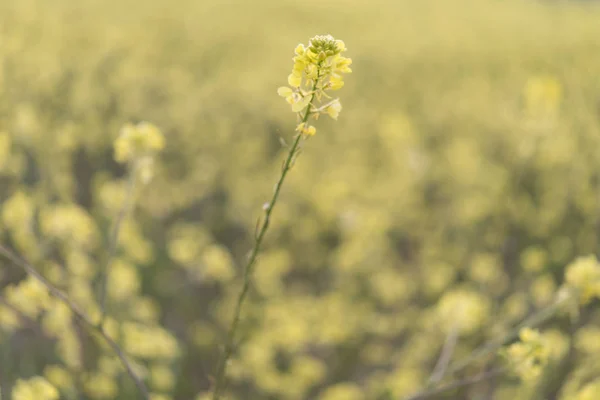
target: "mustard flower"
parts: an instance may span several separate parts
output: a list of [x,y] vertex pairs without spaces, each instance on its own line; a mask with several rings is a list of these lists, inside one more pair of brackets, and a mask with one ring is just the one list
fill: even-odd
[[467,335],[473,333],[483,325],[488,317],[491,306],[488,299],[480,294],[474,291],[466,289],[457,289],[446,293],[440,300],[438,304],[437,309],[439,320],[445,330],[449,332],[455,329],[462,335]]
[[573,291],[576,295],[580,304],[585,305],[595,298],[600,298],[600,264],[594,255],[589,255],[591,256],[577,258],[574,262],[567,266],[565,277],[567,287]]
[[12,392],[12,400],[59,400],[59,391],[45,379],[41,377],[34,377],[28,380],[18,380]]
[[334,99],[325,104],[321,104],[323,98],[332,99],[326,92],[338,90],[344,85],[343,74],[350,73],[351,58],[343,57],[342,53],[346,51],[346,47],[343,41],[334,39],[331,35],[317,35],[310,40],[308,45],[299,44],[295,50],[294,62],[291,74],[287,77],[290,87],[279,87],[278,92],[291,106],[293,112],[303,114],[299,116],[301,121],[298,126],[297,131],[306,136],[311,136],[315,134],[316,130],[307,124],[307,117],[312,115],[316,120],[323,112],[336,120],[342,107],[338,99]]
[[519,334],[519,341],[502,350],[501,353],[511,366],[515,374],[519,376],[524,382],[529,382],[538,378],[547,364],[550,357],[550,347],[546,338],[539,333],[539,331],[528,328],[522,328]]
[[134,159],[153,154],[163,149],[165,145],[164,137],[160,131],[156,126],[145,122],[142,122],[136,125],[127,124],[122,128],[119,136],[114,143],[115,155],[115,160],[122,163],[134,160]]

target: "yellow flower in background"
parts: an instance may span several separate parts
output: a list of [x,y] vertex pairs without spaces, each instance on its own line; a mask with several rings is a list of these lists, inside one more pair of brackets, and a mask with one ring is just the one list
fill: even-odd
[[528,328],[523,328],[519,334],[519,341],[501,350],[501,353],[509,363],[517,375],[525,382],[532,381],[539,377],[546,365],[550,357],[551,353],[549,344],[545,337],[540,334],[539,331]]
[[59,391],[45,379],[41,377],[35,377],[28,380],[18,380],[12,392],[12,400],[59,400]]
[[562,97],[562,85],[554,76],[541,76],[531,77],[525,85],[524,94],[524,104],[526,113],[531,117],[551,117],[557,114]]
[[356,384],[350,383],[340,383],[326,389],[320,397],[319,395],[319,400],[360,400],[364,399],[364,395],[360,389]]
[[29,276],[16,285],[8,286],[5,290],[5,297],[7,302],[21,312],[32,318],[36,318],[50,303],[50,295],[45,287],[36,279]]
[[600,380],[596,380],[587,384],[580,389],[573,400],[596,400],[600,398]]
[[575,291],[581,305],[585,305],[591,301],[594,298],[600,297],[600,264],[594,255],[584,257],[580,257],[567,266],[565,276],[566,286]]
[[68,370],[61,366],[57,365],[49,365],[44,370],[44,375],[47,380],[54,386],[61,389],[68,389],[72,388],[74,383],[71,374]]
[[86,394],[93,399],[103,399],[116,398],[118,391],[117,380],[113,377],[100,373],[94,373],[87,376],[84,383],[84,389]]
[[155,325],[147,325],[130,322],[127,322],[122,325],[122,334],[124,350],[132,356],[148,359],[172,359],[179,354],[179,345],[175,337],[165,329]]
[[136,125],[127,124],[122,128],[119,136],[114,143],[115,157],[116,161],[122,163],[129,162],[149,156],[152,156],[164,148],[165,144],[165,140],[163,135],[157,127],[147,122],[142,122]]
[[450,332],[455,329],[462,334],[469,334],[480,328],[487,320],[491,306],[488,298],[474,291],[466,289],[459,289],[446,292],[440,300],[437,307],[438,316],[446,332]]
[[33,199],[22,191],[17,191],[4,202],[1,209],[2,224],[11,229],[18,230],[27,229],[32,221],[35,209],[35,207]]
[[62,204],[48,207],[40,212],[40,222],[41,230],[49,237],[79,245],[86,247],[93,247],[98,241],[99,235],[95,221],[89,213],[83,208],[75,204]]
[[150,370],[150,375],[151,383],[152,387],[158,390],[164,391],[168,391],[172,389],[176,382],[176,378],[172,370],[169,366],[159,364],[151,367]]

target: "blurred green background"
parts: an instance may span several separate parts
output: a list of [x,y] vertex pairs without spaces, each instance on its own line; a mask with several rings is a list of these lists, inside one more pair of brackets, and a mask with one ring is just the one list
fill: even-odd
[[[329,33],[345,42],[354,67],[339,95],[344,107],[338,122],[321,120],[286,182],[254,278],[250,300],[244,310],[240,347],[230,367],[230,395],[235,399],[387,400],[405,397],[424,386],[450,332],[460,333],[452,359],[456,361],[552,301],[568,263],[578,256],[598,253],[600,214],[600,7],[592,2],[468,0],[274,1],[2,0],[0,4],[0,232],[1,242],[16,250],[88,309],[95,309],[95,287],[106,251],[109,227],[123,199],[125,169],[113,161],[112,143],[125,122],[150,121],[163,131],[168,146],[156,161],[156,177],[139,190],[135,209],[126,220],[110,279],[109,308],[124,346],[145,369],[156,399],[191,399],[209,390],[239,284],[240,271],[253,242],[255,223],[275,184],[284,154],[279,138],[291,139],[296,119],[275,89],[287,83],[294,47],[315,35]],[[10,292],[25,276],[5,262],[1,269],[2,385],[5,397],[17,378],[43,374],[61,389],[61,398],[134,399],[136,390],[88,334],[67,322],[68,336],[47,328],[45,312],[15,324]],[[561,319],[545,326],[556,342],[557,359],[571,343],[570,362],[549,381],[541,381],[535,390],[508,375],[443,395],[439,399],[574,399],[581,386],[600,374],[598,312],[585,310],[583,327],[573,327]],[[125,326],[135,322],[147,328],[150,350],[176,337],[178,350],[145,354],[128,348]],[[465,372],[472,375],[500,362],[490,358]]]

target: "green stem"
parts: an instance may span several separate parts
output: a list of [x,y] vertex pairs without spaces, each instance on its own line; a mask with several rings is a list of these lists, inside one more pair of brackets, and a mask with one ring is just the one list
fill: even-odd
[[[249,258],[244,270],[243,283],[242,289],[238,297],[234,312],[234,316],[227,335],[225,349],[217,370],[215,388],[213,394],[213,400],[219,400],[225,385],[227,364],[230,358],[234,348],[234,339],[239,323],[242,307],[249,289],[252,272],[264,237],[268,229],[272,212],[277,202],[282,185],[288,173],[291,168],[301,139],[303,134],[299,131],[284,163],[280,177],[277,183],[271,200],[267,205],[264,218]],[[315,96],[315,92],[319,78],[318,76],[313,85],[311,100],[300,123],[306,123],[310,115],[311,104]]]
[[99,299],[101,310],[101,324],[108,312],[107,307],[107,299],[108,279],[112,262],[113,259],[116,253],[120,231],[128,212],[132,206],[135,189],[137,166],[134,161],[129,170],[126,197],[122,206],[113,225],[112,230],[108,239],[108,251],[104,265],[104,269],[100,270],[101,275]]

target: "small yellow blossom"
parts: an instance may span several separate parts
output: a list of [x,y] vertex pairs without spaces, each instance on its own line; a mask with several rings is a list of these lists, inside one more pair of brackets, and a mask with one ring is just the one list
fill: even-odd
[[327,113],[332,119],[337,120],[338,117],[341,110],[342,110],[342,106],[338,99],[337,99],[330,103],[326,109]]
[[565,277],[567,287],[568,287],[575,291],[578,297],[580,304],[584,305],[588,303],[594,298],[600,297],[600,264],[595,256],[591,255],[586,257],[580,257],[567,266]]
[[319,400],[360,400],[364,399],[364,395],[360,389],[356,384],[348,383],[340,383],[326,389],[323,394],[319,396]]
[[64,368],[60,366],[56,365],[50,365],[44,369],[44,375],[49,382],[56,387],[62,389],[69,389],[73,387],[73,379],[70,372]]
[[145,325],[129,322],[122,324],[123,345],[126,352],[133,356],[148,359],[172,359],[179,354],[179,346],[174,336],[164,329],[158,326]]
[[86,377],[84,384],[84,388],[85,392],[90,398],[95,399],[106,399],[115,398],[118,393],[118,388],[116,379],[112,377],[105,375],[101,373],[94,373]]
[[600,380],[596,380],[583,386],[577,393],[573,400],[596,400],[600,398]]
[[136,125],[130,124],[126,124],[121,130],[120,136],[116,140],[114,144],[115,154],[115,161],[122,163],[128,162],[143,158],[147,156],[151,156],[163,149],[165,145],[165,140],[163,135],[157,127],[147,122],[142,122]]
[[519,334],[519,341],[502,350],[501,353],[512,367],[515,373],[525,382],[534,380],[538,378],[549,360],[551,352],[547,340],[536,330],[528,328],[523,328]]
[[449,291],[440,299],[437,310],[440,320],[447,332],[457,329],[462,334],[468,334],[473,332],[479,328],[488,318],[490,307],[489,300],[485,297],[475,291],[458,289],[460,290]]
[[308,136],[312,136],[316,134],[316,127],[315,127],[311,125],[309,126],[305,123],[301,123],[297,126],[296,131],[306,135]]
[[35,377],[28,380],[18,380],[12,392],[12,400],[59,400],[59,391],[45,379],[42,377]]
[[150,371],[151,386],[155,389],[163,391],[170,391],[175,383],[175,376],[172,371],[172,369],[167,366],[158,364],[160,365],[151,366]]

